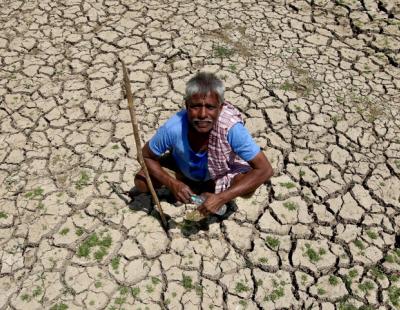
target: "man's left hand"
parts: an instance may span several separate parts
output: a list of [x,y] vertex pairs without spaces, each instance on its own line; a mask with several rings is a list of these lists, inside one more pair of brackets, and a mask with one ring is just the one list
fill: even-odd
[[202,205],[200,205],[197,209],[201,214],[205,215],[214,214],[226,203],[221,196],[222,195],[211,193],[206,193],[208,192],[200,194],[205,197],[205,200]]

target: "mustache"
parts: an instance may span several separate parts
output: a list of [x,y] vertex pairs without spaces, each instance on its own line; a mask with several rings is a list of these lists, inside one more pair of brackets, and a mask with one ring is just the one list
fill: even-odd
[[211,119],[201,119],[195,118],[191,121],[196,122],[206,122],[211,123],[214,121]]

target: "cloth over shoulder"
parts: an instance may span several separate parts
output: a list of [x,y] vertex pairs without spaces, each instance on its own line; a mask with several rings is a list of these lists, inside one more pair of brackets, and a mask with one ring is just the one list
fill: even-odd
[[240,111],[228,102],[225,101],[217,122],[216,121],[210,134],[208,148],[209,157],[208,158],[208,168],[211,178],[215,180],[215,193],[220,193],[229,187],[232,178],[237,174],[249,171],[251,168],[249,164],[238,156],[232,149],[227,139],[227,135],[230,128],[239,122],[243,123]]

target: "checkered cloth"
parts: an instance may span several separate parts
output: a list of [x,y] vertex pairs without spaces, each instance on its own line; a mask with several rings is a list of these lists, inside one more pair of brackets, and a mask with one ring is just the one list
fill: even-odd
[[232,180],[237,174],[249,171],[251,168],[249,164],[234,153],[227,139],[227,135],[230,128],[234,125],[239,122],[243,123],[240,112],[229,102],[224,102],[223,107],[218,119],[213,128],[210,134],[208,148],[208,167],[211,178],[215,181],[215,193],[220,193],[227,189],[230,185]]

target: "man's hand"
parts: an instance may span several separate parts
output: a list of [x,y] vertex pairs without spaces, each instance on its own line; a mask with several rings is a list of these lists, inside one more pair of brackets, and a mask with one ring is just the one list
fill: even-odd
[[205,197],[205,200],[202,205],[200,205],[197,209],[202,215],[214,214],[219,211],[219,210],[226,202],[219,194],[207,193],[202,193],[201,195]]
[[171,186],[170,189],[177,200],[182,202],[185,203],[190,203],[191,201],[191,195],[195,195],[194,194],[190,188],[189,186],[178,180],[175,180]]

